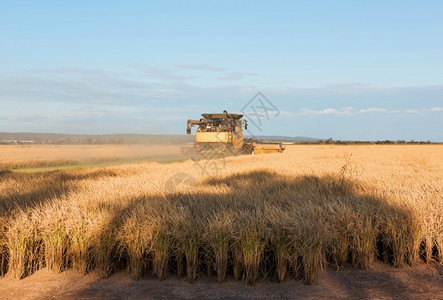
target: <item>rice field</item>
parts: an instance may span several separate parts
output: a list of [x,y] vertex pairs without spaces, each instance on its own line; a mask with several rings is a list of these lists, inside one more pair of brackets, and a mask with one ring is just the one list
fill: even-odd
[[[82,274],[94,271],[106,277],[123,268],[135,279],[152,273],[160,280],[173,276],[186,277],[187,281],[194,282],[201,276],[215,276],[221,283],[228,277],[251,284],[265,277],[275,278],[279,281],[297,279],[313,285],[329,264],[340,270],[344,265],[367,270],[376,259],[397,268],[432,261],[443,263],[443,168],[443,147],[439,145],[392,145],[342,146],[308,145],[288,147],[284,153],[249,156],[239,156],[195,161],[190,159],[171,163],[145,162],[112,166],[89,167],[45,172],[16,172],[4,171],[0,173],[0,275],[10,274],[18,280],[44,267],[58,273],[70,268]],[[0,159],[6,166],[6,159],[2,155]],[[27,161],[24,153],[20,159]],[[54,158],[65,159],[54,154]]]
[[35,172],[37,167],[41,170],[56,169],[79,166],[111,165],[110,164],[146,161],[167,161],[181,159],[180,147],[176,145],[0,145],[0,170],[19,169],[30,169]]

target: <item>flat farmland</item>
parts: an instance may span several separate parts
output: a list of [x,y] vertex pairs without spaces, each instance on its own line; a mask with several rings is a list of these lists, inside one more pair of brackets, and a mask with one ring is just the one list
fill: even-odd
[[57,169],[57,167],[68,166],[103,164],[110,164],[139,161],[167,161],[180,158],[180,147],[171,145],[70,145],[0,145],[0,169],[48,168]]
[[[284,153],[222,157],[204,157],[165,164],[151,161],[40,172],[3,172],[0,176],[0,249],[0,289],[13,298],[22,289],[38,285],[48,294],[31,293],[30,297],[57,296],[62,297],[91,296],[112,297],[123,291],[135,297],[152,284],[171,297],[237,297],[245,287],[257,298],[292,298],[298,296],[335,297],[386,297],[415,295],[419,297],[441,295],[442,286],[443,210],[443,147],[439,145],[378,145],[356,146],[298,145],[288,147]],[[49,154],[36,156],[31,147],[20,147],[21,155],[1,156],[0,164],[23,164],[40,159],[47,162],[82,157],[81,147],[68,146],[50,147]],[[122,153],[109,155],[99,146],[89,146],[96,160],[118,157],[125,159]],[[51,282],[58,279],[66,285],[72,280],[78,284],[65,290]]]

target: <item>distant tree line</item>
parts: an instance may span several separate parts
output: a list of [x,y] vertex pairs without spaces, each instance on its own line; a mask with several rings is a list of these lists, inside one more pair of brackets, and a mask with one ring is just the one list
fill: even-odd
[[148,145],[153,144],[181,144],[193,141],[192,136],[168,135],[90,135],[92,136],[84,135],[73,135],[51,134],[0,134],[0,144],[9,145],[24,145],[37,144],[41,145],[45,144],[52,145],[116,145],[139,144],[144,144]]
[[413,144],[437,144],[439,143],[434,143],[428,140],[429,141],[418,141],[412,140],[408,141],[402,140],[388,140],[366,141],[356,141],[338,140],[334,140],[331,138],[325,140],[309,141],[298,141],[293,143],[300,144],[314,144],[337,145],[359,145],[386,144],[392,145],[396,144],[400,145]]

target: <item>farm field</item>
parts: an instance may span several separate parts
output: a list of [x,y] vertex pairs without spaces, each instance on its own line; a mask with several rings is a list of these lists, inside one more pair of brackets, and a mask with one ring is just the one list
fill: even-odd
[[0,170],[9,169],[60,169],[60,167],[108,164],[143,161],[168,161],[181,158],[180,153],[180,147],[172,145],[155,145],[151,146],[145,145],[0,145],[0,151],[1,155],[0,164]]
[[[360,275],[362,287],[370,281],[389,282],[400,293],[412,292],[414,281],[421,282],[423,295],[436,295],[442,290],[443,232],[443,147],[439,145],[378,145],[356,146],[289,146],[283,154],[251,155],[194,161],[190,159],[166,164],[152,161],[112,166],[94,166],[52,171],[2,172],[0,178],[0,273],[0,288],[13,295],[16,289],[53,278],[83,280],[85,290],[123,278],[143,290],[143,283],[158,278],[166,284],[193,289],[187,282],[216,289],[217,281],[229,288],[242,289],[243,283],[256,286],[246,288],[253,294],[254,288],[266,290],[269,283],[278,295],[280,285],[285,299],[297,294],[296,289],[322,297],[332,295],[347,297],[333,281],[342,280],[343,290],[351,287]],[[79,160],[83,152],[73,146],[63,146],[39,151],[21,149],[1,152],[0,165],[32,168],[35,161],[45,161],[47,165],[63,165],[60,161]],[[94,149],[101,146],[89,146],[95,160],[114,158],[135,158]],[[382,290],[372,286],[367,297],[393,297],[392,292],[384,285]],[[391,278],[404,279],[398,288]],[[142,158],[142,150],[138,148],[136,158]],[[318,284],[310,289],[307,285]]]

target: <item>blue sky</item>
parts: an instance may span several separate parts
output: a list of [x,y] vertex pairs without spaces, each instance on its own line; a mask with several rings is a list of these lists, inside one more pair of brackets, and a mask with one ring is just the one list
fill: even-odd
[[[0,131],[19,132],[106,133],[147,133],[180,134],[185,132],[186,118],[199,118],[199,113],[223,111],[240,112],[257,91],[261,91],[279,112],[264,119],[260,128],[251,128],[251,133],[342,139],[406,139],[443,141],[443,1],[86,1],[18,1],[0,1]],[[250,117],[251,108],[243,109]]]

